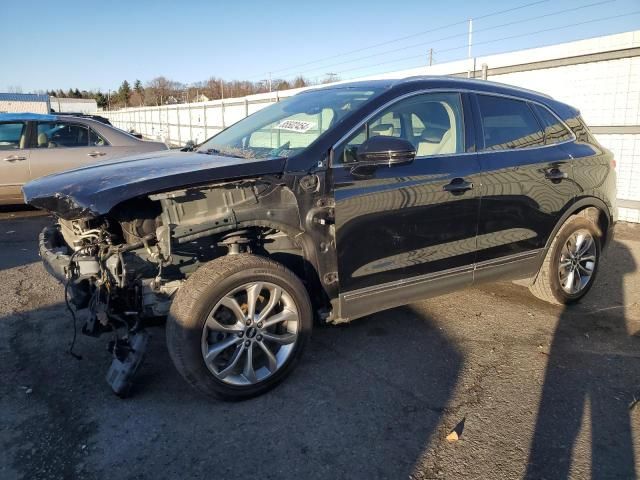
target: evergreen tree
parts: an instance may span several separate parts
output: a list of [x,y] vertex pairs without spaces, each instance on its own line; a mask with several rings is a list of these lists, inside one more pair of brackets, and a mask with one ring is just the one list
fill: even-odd
[[130,85],[127,80],[124,80],[120,87],[119,86],[118,95],[118,100],[123,103],[125,107],[128,105],[130,96],[131,96],[131,90]]

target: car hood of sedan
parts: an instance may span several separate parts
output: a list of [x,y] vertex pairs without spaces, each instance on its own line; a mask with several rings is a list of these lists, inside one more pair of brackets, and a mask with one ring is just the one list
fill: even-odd
[[49,211],[67,220],[104,215],[121,202],[143,195],[209,183],[213,181],[237,179],[262,175],[282,173],[286,162],[285,158],[265,159],[251,159],[212,155],[194,152],[183,152],[175,151],[156,152],[138,155],[110,162],[100,163],[40,178],[26,184],[23,188],[25,202],[35,207]]

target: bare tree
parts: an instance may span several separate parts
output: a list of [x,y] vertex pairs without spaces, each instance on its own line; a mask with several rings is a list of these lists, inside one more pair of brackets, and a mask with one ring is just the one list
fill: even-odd
[[23,93],[22,87],[18,85],[9,85],[7,89],[8,93]]

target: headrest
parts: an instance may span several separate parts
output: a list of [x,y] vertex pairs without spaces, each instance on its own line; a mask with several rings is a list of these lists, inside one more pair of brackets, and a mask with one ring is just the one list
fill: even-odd
[[424,141],[426,142],[438,144],[442,141],[443,137],[448,130],[449,129],[437,128],[439,127],[427,126],[424,130],[421,136],[420,141]]
[[43,147],[48,145],[49,138],[48,138],[47,134],[43,132],[44,133],[40,133],[37,138],[38,147]]
[[394,127],[393,124],[380,124],[378,125],[370,128],[370,136],[380,135],[387,136],[392,136]]

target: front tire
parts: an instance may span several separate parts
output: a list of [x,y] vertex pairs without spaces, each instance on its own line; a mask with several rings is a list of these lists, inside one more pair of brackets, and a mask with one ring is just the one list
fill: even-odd
[[170,310],[166,328],[168,350],[177,369],[187,382],[206,395],[220,399],[237,400],[259,395],[274,387],[286,377],[298,362],[311,333],[313,315],[308,293],[296,275],[279,263],[264,257],[245,254],[227,256],[208,262],[191,275],[178,292]]
[[594,283],[601,257],[601,232],[597,225],[589,218],[584,216],[575,216],[569,218],[557,233],[548,251],[542,266],[534,282],[529,288],[533,295],[549,303],[560,305],[565,304],[571,304],[577,302],[586,295]]

